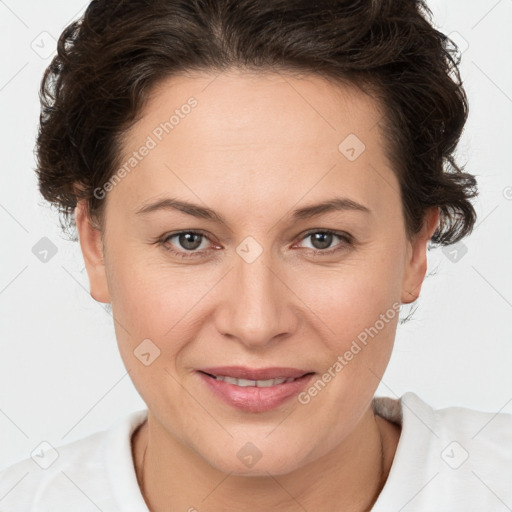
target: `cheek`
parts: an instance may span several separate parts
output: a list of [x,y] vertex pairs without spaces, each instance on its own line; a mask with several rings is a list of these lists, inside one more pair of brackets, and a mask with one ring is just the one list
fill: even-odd
[[302,294],[309,292],[310,304],[315,316],[322,320],[315,325],[322,331],[315,330],[317,337],[316,343],[319,353],[323,353],[324,365],[318,379],[298,398],[309,409],[311,415],[322,419],[325,424],[338,425],[324,441],[334,443],[347,433],[343,430],[356,422],[371,400],[387,367],[392,352],[400,310],[399,292],[389,273],[383,273],[384,278],[379,280],[380,271],[385,271],[386,264],[378,269],[369,267],[362,271],[354,271],[337,279],[332,279],[318,286],[303,286]]
[[301,297],[320,321],[316,322],[319,349],[325,353],[325,378],[329,383],[325,389],[325,397],[335,401],[341,400],[347,402],[345,411],[357,406],[356,398],[369,401],[387,366],[392,352],[400,310],[401,284],[402,272],[400,246],[375,245],[367,248],[364,255],[352,258],[335,270],[324,271],[315,275],[315,279],[297,281],[296,294]]
[[338,374],[342,371],[347,382],[343,386],[363,385],[370,380],[373,385],[374,376],[368,373],[370,369],[381,376],[386,366],[392,351],[400,308],[399,296],[393,286],[387,287],[387,282],[378,283],[366,275],[355,276],[335,282],[331,281],[329,292],[323,292],[318,288],[309,288],[309,304],[315,316],[322,321],[316,322],[318,343],[329,356],[326,361],[326,370],[332,367],[337,360],[341,364],[332,370]]
[[157,403],[164,403],[176,411],[187,408],[186,397],[179,393],[175,381],[182,354],[197,334],[193,329],[189,320],[190,311],[199,299],[200,290],[193,293],[191,289],[197,290],[197,286],[188,284],[188,294],[183,289],[184,284],[182,279],[176,279],[176,272],[167,272],[145,265],[126,264],[114,259],[116,266],[110,274],[112,289],[111,295],[115,329],[119,352],[134,385],[145,402],[153,406]]
[[327,337],[343,340],[354,337],[366,327],[373,325],[382,315],[391,308],[390,316],[397,308],[396,303],[400,302],[403,271],[402,256],[399,248],[387,247],[382,244],[375,244],[371,247],[367,246],[364,251],[347,259],[335,267],[319,269],[309,273],[308,280],[302,275],[291,276],[294,291],[321,321],[322,331]]
[[198,320],[205,323],[207,312],[203,309],[204,298],[214,287],[220,276],[211,272],[199,272],[197,267],[191,266],[187,269],[167,265],[161,262],[156,263],[134,252],[130,255],[128,251],[111,252],[108,265],[109,287],[119,349],[127,367],[134,364],[134,352],[143,341],[149,339],[159,348],[161,357],[155,360],[155,366],[162,366],[166,363],[168,370],[173,371],[174,360],[179,356],[183,348],[197,336]]

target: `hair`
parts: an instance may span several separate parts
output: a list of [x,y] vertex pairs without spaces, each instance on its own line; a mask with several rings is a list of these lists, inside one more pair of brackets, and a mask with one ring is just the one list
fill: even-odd
[[421,230],[428,207],[440,207],[440,222],[431,239],[431,244],[449,245],[459,241],[472,231],[477,216],[469,199],[477,195],[476,179],[455,161],[454,153],[468,115],[468,103],[459,73],[460,53],[454,42],[431,25],[432,13],[422,0],[183,0],[93,0],[81,18],[69,24],[59,37],[56,54],[44,74],[40,88],[41,113],[36,148],[39,187],[43,197],[59,209],[62,228],[74,228],[74,210],[79,200],[86,200],[91,218],[101,219],[104,200],[95,196],[94,191],[104,186],[120,164],[122,136],[139,118],[152,90],[163,80],[179,73],[240,69],[249,72],[284,71],[318,75],[340,84],[351,84],[378,100],[384,114],[379,124],[386,142],[386,155],[398,179],[407,233],[410,237]]

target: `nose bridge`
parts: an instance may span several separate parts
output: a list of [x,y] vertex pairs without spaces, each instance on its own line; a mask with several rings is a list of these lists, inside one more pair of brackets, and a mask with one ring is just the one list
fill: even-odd
[[279,272],[272,257],[270,249],[264,249],[256,245],[255,241],[250,239],[241,243],[234,258],[234,267],[230,279],[226,296],[226,306],[222,313],[218,328],[223,334],[236,337],[241,342],[249,346],[263,346],[269,343],[277,336],[284,333],[289,333],[292,327],[290,323],[291,311],[286,312],[286,287],[277,276]]

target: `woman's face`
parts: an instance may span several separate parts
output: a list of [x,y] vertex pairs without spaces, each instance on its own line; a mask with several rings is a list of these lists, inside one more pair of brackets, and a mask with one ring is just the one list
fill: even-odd
[[[98,232],[88,226],[78,210],[77,223],[94,299],[111,303],[120,352],[132,380],[149,409],[153,429],[178,441],[218,469],[236,474],[284,474],[320,457],[356,434],[387,365],[392,350],[400,304],[417,298],[426,269],[426,244],[437,222],[437,213],[429,217],[428,229],[412,241],[406,238],[397,178],[388,165],[378,122],[382,116],[374,102],[356,89],[334,85],[314,76],[300,78],[282,74],[246,74],[229,72],[173,77],[160,84],[123,142],[122,160],[125,171],[107,187],[103,260]],[[314,373],[289,397],[273,401],[263,389],[261,401],[250,401],[257,390],[216,381],[232,401],[213,392],[208,377],[198,370],[224,366],[241,366],[251,368],[287,367]],[[191,204],[187,212],[171,206],[172,200]],[[264,457],[264,464],[249,463],[246,456]],[[335,200],[339,208],[311,208]],[[285,385],[275,384],[273,393],[277,396]]]

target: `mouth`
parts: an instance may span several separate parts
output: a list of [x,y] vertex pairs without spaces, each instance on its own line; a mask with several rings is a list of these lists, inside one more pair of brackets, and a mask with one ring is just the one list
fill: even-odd
[[217,367],[201,368],[199,371],[213,377],[227,377],[237,379],[243,379],[251,381],[260,381],[276,379],[293,379],[301,377],[309,373],[315,373],[310,370],[291,367],[278,367],[254,368],[243,366],[219,366]]
[[198,370],[197,373],[209,391],[210,395],[235,408],[246,412],[259,413],[272,410],[286,402],[301,392],[312,381],[315,372],[287,368],[255,369],[224,367],[224,369],[206,370]]
[[216,375],[201,371],[199,372],[213,379],[235,385],[241,387],[256,387],[265,388],[295,381],[305,376],[314,374],[314,372],[309,372],[297,377],[280,377],[269,379],[251,379],[239,378],[223,375]]

